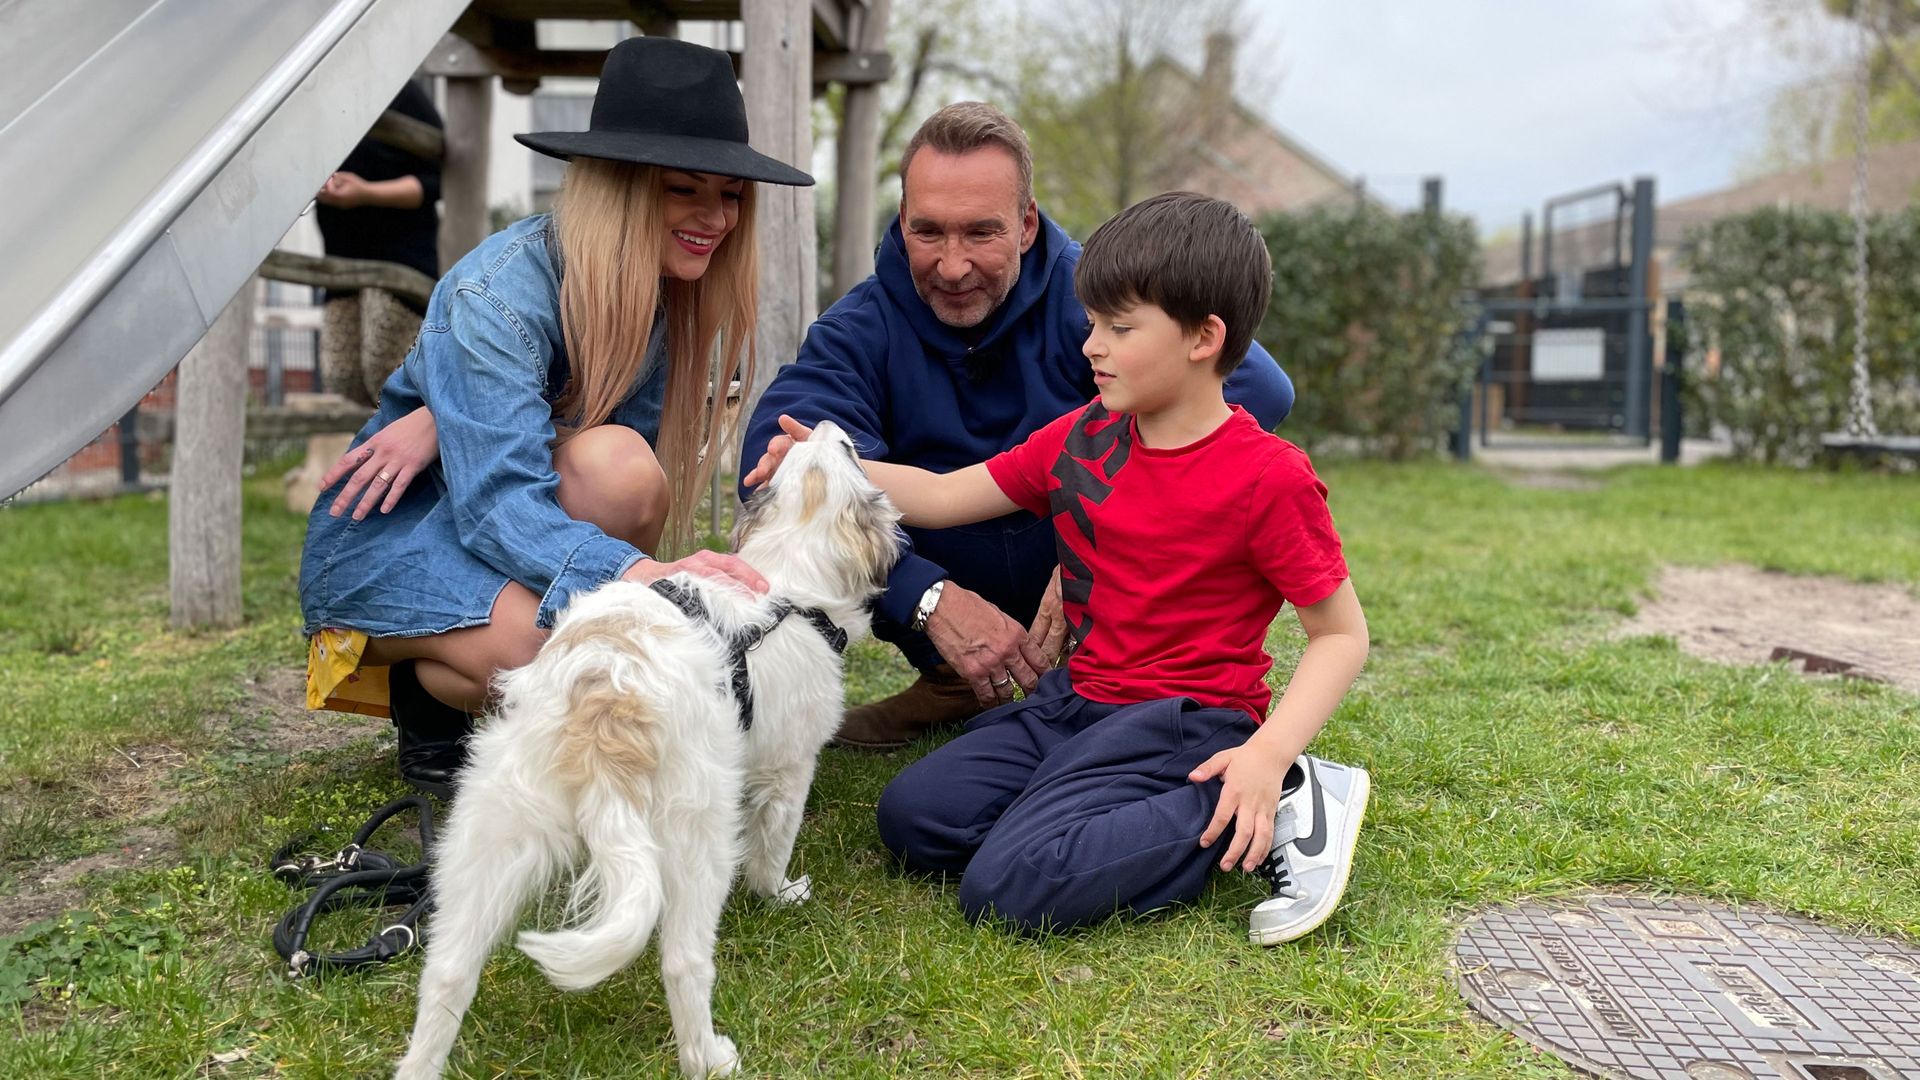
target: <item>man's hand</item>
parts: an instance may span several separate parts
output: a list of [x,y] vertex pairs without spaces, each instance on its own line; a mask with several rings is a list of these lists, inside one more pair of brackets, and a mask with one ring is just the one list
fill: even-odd
[[948,580],[925,631],[943,658],[967,681],[984,708],[1012,700],[1015,685],[1030,693],[1038,683],[1038,673],[1046,669],[1045,657],[1019,625],[982,597]]
[[754,468],[742,480],[742,485],[750,489],[755,488],[772,479],[787,454],[797,442],[804,441],[810,436],[812,428],[801,424],[786,414],[781,414],[777,420],[784,433],[769,440],[768,448]]
[[1057,565],[1041,600],[1038,611],[1028,633],[1029,643],[1046,662],[1046,668],[1057,667],[1062,660],[1068,629],[1063,609],[1061,570]]
[[736,585],[754,594],[766,594],[770,588],[763,576],[735,555],[704,550],[699,550],[682,559],[669,562],[648,558],[638,561],[621,576],[625,580],[645,585],[683,571]]
[[1240,869],[1251,871],[1267,858],[1272,846],[1276,812],[1288,769],[1295,758],[1282,759],[1255,739],[1239,747],[1217,753],[1189,774],[1189,779],[1201,783],[1219,776],[1224,782],[1215,813],[1198,843],[1203,849],[1220,837],[1229,823],[1233,824],[1234,838],[1218,864],[1222,870],[1231,870],[1238,863]]

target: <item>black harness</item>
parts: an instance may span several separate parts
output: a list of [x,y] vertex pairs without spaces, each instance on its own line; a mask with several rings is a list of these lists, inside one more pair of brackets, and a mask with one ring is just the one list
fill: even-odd
[[670,579],[663,579],[650,584],[653,590],[671,603],[696,624],[703,624],[713,631],[728,651],[731,670],[730,684],[739,714],[739,721],[743,730],[751,730],[754,716],[754,704],[746,654],[759,647],[766,635],[791,616],[796,615],[804,619],[821,635],[836,654],[844,654],[849,642],[847,633],[818,608],[800,608],[783,598],[776,598],[771,605],[768,618],[761,622],[744,625],[730,635],[721,632],[711,613],[696,595]]

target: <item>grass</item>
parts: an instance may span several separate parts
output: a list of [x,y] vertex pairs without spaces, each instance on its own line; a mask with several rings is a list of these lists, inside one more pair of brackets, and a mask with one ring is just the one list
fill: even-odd
[[[738,895],[723,920],[715,1012],[755,1075],[1055,1077],[1109,1076],[1564,1077],[1566,1068],[1470,1016],[1451,987],[1445,951],[1458,920],[1479,905],[1616,887],[1764,903],[1854,928],[1920,940],[1920,702],[1887,687],[1698,662],[1661,639],[1616,639],[1607,631],[1642,599],[1661,564],[1743,562],[1787,571],[1920,585],[1920,487],[1911,479],[1716,468],[1612,471],[1597,492],[1519,488],[1472,469],[1332,464],[1325,471],[1376,645],[1368,670],[1315,749],[1374,771],[1374,798],[1346,902],[1326,928],[1292,945],[1262,951],[1243,939],[1254,883],[1226,877],[1193,906],[1038,942],[966,925],[947,885],[897,875],[880,853],[871,808],[886,779],[929,745],[883,758],[827,752],[797,855],[816,900],[787,911]],[[347,828],[399,790],[381,739],[264,761],[232,747],[233,731],[259,719],[246,680],[303,663],[293,585],[301,525],[263,479],[248,489],[246,625],[194,636],[166,629],[165,503],[151,499],[0,509],[0,899],[25,892],[50,861],[110,852],[134,811],[116,800],[126,751],[165,746],[184,760],[144,790],[171,847],[163,866],[84,877],[76,910],[0,940],[0,1076],[379,1075],[397,1059],[411,1024],[418,956],[367,974],[299,984],[283,978],[267,937],[291,898],[262,868],[276,844],[315,823]],[[458,1076],[674,1076],[668,1016],[650,960],[587,994],[561,995],[510,949],[490,965],[453,1062]],[[869,644],[854,654],[849,695],[861,701],[905,684],[903,666]],[[1271,642],[1283,662],[1301,643],[1284,617]],[[340,917],[339,941],[355,943],[376,924]]]

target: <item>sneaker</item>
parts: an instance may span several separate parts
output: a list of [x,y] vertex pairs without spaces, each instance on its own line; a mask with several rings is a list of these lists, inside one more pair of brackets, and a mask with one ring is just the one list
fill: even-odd
[[1323,924],[1337,907],[1350,875],[1357,835],[1371,787],[1368,772],[1302,754],[1293,769],[1299,771],[1299,785],[1283,797],[1276,815],[1274,845],[1267,859],[1253,872],[1271,885],[1272,896],[1255,907],[1250,916],[1250,940],[1260,945],[1273,945],[1299,938]]

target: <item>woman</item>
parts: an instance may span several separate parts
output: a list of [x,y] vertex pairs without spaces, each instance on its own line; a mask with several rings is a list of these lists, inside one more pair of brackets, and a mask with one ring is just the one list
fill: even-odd
[[571,161],[554,213],[521,221],[484,241],[438,282],[413,350],[383,388],[378,412],[327,477],[310,519],[300,578],[304,627],[310,638],[309,706],[391,712],[399,730],[400,775],[421,790],[447,795],[471,711],[483,707],[493,674],[529,661],[569,596],[617,578],[645,583],[683,570],[723,577],[763,592],[759,574],[732,557],[703,551],[670,563],[649,557],[664,537],[685,548],[696,503],[730,434],[724,389],[733,378],[751,382],[757,273],[752,181],[810,185],[810,176],[751,151],[739,89],[726,54],[670,39],[636,37],[609,52],[587,131],[517,135],[523,145]]

